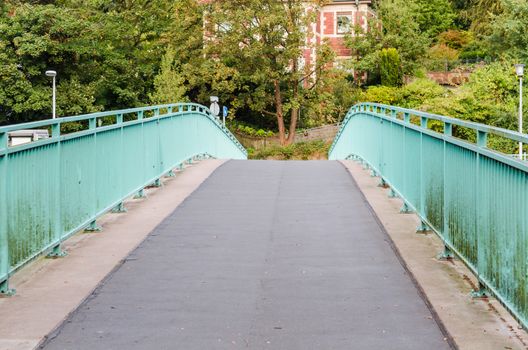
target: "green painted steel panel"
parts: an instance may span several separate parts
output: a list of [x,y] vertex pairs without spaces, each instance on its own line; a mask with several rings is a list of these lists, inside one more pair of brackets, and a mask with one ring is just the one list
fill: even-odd
[[[207,155],[217,158],[247,159],[246,151],[231,133],[203,106],[195,104],[174,104],[92,114],[9,126],[0,128],[0,292],[5,292],[7,278],[27,262],[41,254],[48,252],[69,236],[85,227],[98,217],[141,189],[151,184],[180,164],[196,155]],[[8,148],[8,132],[33,128],[47,128],[53,131],[51,138]],[[62,124],[73,121],[87,123],[88,129],[73,134],[61,135],[59,131]],[[110,125],[98,126],[97,119],[102,117],[112,118],[114,122]],[[136,119],[123,123],[123,115],[134,115]]]
[[[527,327],[528,320],[528,163],[486,148],[488,133],[528,144],[528,136],[517,132],[402,108],[364,102],[351,108],[329,152],[329,159],[346,159],[353,157],[360,159],[382,177],[391,187],[443,240],[475,274],[483,285],[492,293]],[[477,144],[464,141],[451,136],[452,125],[473,129],[481,138]],[[428,120],[437,120],[444,124],[444,134],[428,129]]]

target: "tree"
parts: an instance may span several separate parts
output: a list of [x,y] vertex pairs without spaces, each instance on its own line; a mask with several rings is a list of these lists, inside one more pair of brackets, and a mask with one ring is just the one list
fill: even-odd
[[178,102],[182,102],[185,100],[186,90],[184,83],[184,79],[181,73],[177,71],[178,67],[175,64],[175,50],[169,46],[162,60],[160,73],[154,78],[154,84],[155,92],[149,96],[154,104],[165,104]]
[[501,55],[510,58],[519,59],[525,63],[528,59],[528,37],[526,34],[526,28],[528,28],[528,3],[523,0],[503,0],[503,11],[500,15],[494,16],[490,26],[492,34],[488,37],[490,45],[497,55]]
[[[207,43],[209,57],[218,62],[221,67],[236,69],[236,85],[237,93],[232,103],[235,108],[247,107],[254,111],[267,115],[273,116],[276,120],[280,141],[283,145],[293,143],[301,105],[312,102],[313,98],[312,90],[316,88],[324,72],[325,68],[332,59],[330,52],[324,44],[317,48],[319,52],[318,61],[313,63],[303,61],[303,49],[312,45],[307,43],[306,27],[313,22],[315,11],[321,2],[316,1],[290,0],[283,1],[267,0],[240,0],[215,2],[211,7],[206,30],[213,35]],[[289,119],[288,136],[286,136],[286,124]]]
[[0,77],[3,82],[0,86],[0,115],[5,115],[6,123],[15,123],[46,118],[50,116],[51,102],[51,83],[44,73],[48,69],[55,69],[58,73],[58,89],[57,112],[62,116],[71,114],[86,113],[106,109],[127,108],[147,104],[154,87],[154,80],[158,73],[165,46],[171,39],[171,28],[175,14],[173,1],[165,0],[112,1],[86,0],[58,0],[54,1],[14,1],[2,3],[0,11]]
[[403,73],[411,75],[417,70],[419,60],[424,57],[431,42],[429,35],[421,31],[418,19],[418,7],[414,1],[400,0],[387,0],[381,2],[377,8],[378,18],[368,21],[368,26],[366,30],[359,26],[355,27],[354,35],[348,35],[346,41],[348,46],[352,49],[354,54],[349,63],[354,70],[361,72],[368,72],[371,78],[380,78],[380,54],[383,49],[392,48],[396,49],[400,56]]
[[[430,39],[435,39],[439,33],[446,31],[452,27],[456,16],[453,10],[453,8],[449,0],[412,0],[410,3],[410,10],[415,11],[416,18],[420,31],[426,34]],[[411,4],[414,1],[414,5]]]

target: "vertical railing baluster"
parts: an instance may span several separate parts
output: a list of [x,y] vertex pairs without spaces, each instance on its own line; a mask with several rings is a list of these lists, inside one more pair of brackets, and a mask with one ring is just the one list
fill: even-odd
[[[446,239],[449,235],[449,215],[450,207],[449,194],[448,189],[450,185],[448,181],[447,161],[448,159],[447,153],[448,151],[447,147],[448,144],[444,137],[443,146],[443,202],[443,229],[442,236]],[[452,136],[452,124],[445,121],[444,126],[444,134],[447,136]]]
[[[92,194],[93,198],[92,207],[91,217],[94,217],[97,213],[97,195],[98,197],[97,188],[97,133],[97,117],[93,117],[89,119],[89,129],[92,130],[93,144],[92,149],[91,160],[91,168],[93,181]],[[101,227],[97,226],[96,219],[93,219],[85,230],[87,232],[97,232],[101,231]]]
[[61,168],[62,164],[61,153],[61,143],[60,138],[61,132],[60,127],[60,123],[57,122],[51,125],[52,138],[55,142],[56,148],[56,152],[53,164],[52,166],[55,172],[54,174],[52,171],[52,182],[54,185],[53,193],[51,208],[54,208],[54,218],[49,218],[54,221],[53,230],[53,239],[55,244],[47,257],[53,258],[62,257],[67,255],[66,252],[61,249],[62,238],[62,209],[61,200],[62,196],[61,189],[61,184],[62,172]]
[[[119,162],[120,166],[117,172],[119,173],[118,180],[119,196],[120,198],[124,197],[127,193],[124,187],[125,170],[124,149],[124,128],[123,124],[124,120],[122,113],[116,115],[116,125],[120,125],[119,132],[119,141],[118,152],[116,152],[119,158]],[[118,213],[122,213],[127,212],[124,202],[120,202],[111,212]]]
[[[481,160],[480,149],[476,153],[476,160],[475,193],[475,214],[474,221],[476,238],[475,237],[477,248],[477,257],[475,265],[475,269],[478,281],[478,289],[472,292],[473,297],[480,298],[480,297],[489,296],[487,289],[482,281],[479,263],[479,257],[483,254],[480,242],[480,228],[482,225],[480,215],[482,215],[482,205],[485,205],[480,191],[482,186],[481,181]],[[488,133],[477,129],[477,146],[480,148],[486,148],[488,140]],[[494,254],[498,254],[496,251]]]
[[[419,182],[420,190],[419,189],[420,195],[420,207],[416,209],[419,210],[422,217],[426,217],[425,198],[425,190],[426,192],[424,177],[424,162],[426,158],[424,155],[424,134],[421,130],[420,135],[420,178]],[[421,116],[421,127],[427,130],[428,118]],[[421,229],[423,229],[423,222],[422,225]]]

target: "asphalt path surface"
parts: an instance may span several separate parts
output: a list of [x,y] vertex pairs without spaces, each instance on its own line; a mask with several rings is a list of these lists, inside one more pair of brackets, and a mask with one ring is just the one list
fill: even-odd
[[44,349],[180,349],[184,350],[241,349],[329,350],[334,349],[450,349],[445,337],[408,273],[402,265],[390,242],[350,175],[340,163],[329,161],[286,162],[274,161],[231,161],[224,164],[151,233],[148,237],[49,338]]

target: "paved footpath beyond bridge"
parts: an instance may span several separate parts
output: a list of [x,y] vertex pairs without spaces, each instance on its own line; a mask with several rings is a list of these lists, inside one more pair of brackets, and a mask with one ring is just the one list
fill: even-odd
[[47,349],[313,349],[449,349],[444,336],[407,272],[402,266],[386,235],[346,169],[338,162],[231,161],[224,164],[159,226],[148,237],[69,318],[43,347]]

